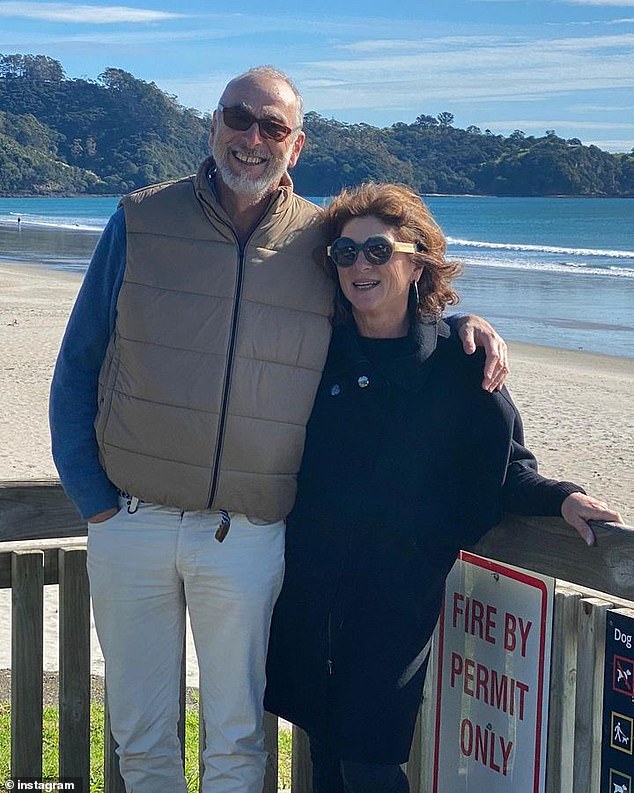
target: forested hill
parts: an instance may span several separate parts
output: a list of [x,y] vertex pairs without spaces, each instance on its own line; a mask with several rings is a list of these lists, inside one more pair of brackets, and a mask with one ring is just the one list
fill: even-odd
[[[0,55],[0,194],[59,194],[82,193],[120,194],[141,186],[194,172],[208,152],[207,140],[210,118],[183,106],[156,86],[117,68],[109,68],[95,80],[66,78],[60,62],[41,55]],[[309,112],[305,121],[307,141],[293,176],[298,193],[311,196],[331,195],[346,186],[370,179],[408,183],[420,193],[461,193],[507,195],[565,195],[634,196],[634,154],[610,154],[575,138],[565,140],[549,129],[542,137],[528,136],[518,129],[507,138],[473,126],[464,130],[454,127],[452,114],[443,111],[435,116],[421,114],[413,124],[398,123],[383,129],[364,124],[346,124]]]

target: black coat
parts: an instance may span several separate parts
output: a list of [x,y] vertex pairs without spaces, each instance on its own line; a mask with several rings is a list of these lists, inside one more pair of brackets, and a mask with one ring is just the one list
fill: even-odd
[[492,395],[481,390],[482,358],[465,355],[445,323],[417,324],[407,339],[375,342],[367,358],[368,344],[349,326],[336,327],[308,429],[296,504],[287,524],[286,576],[274,614],[267,670],[266,708],[316,734],[329,734],[343,759],[396,764],[407,760],[426,667],[423,650],[436,624],[447,575],[459,549],[472,544],[500,520],[504,510],[533,514],[557,514],[566,495],[582,488],[542,478],[537,472],[535,459],[523,445],[522,422],[506,390]]

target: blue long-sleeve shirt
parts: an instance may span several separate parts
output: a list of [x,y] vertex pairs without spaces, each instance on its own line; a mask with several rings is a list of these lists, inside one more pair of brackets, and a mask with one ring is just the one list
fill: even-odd
[[[77,507],[82,517],[87,518],[116,506],[118,502],[118,490],[108,478],[99,461],[99,454],[94,422],[98,407],[98,377],[110,338],[115,328],[117,299],[123,279],[126,263],[126,231],[124,210],[120,207],[110,219],[96,247],[69,320],[59,353],[52,381],[49,411],[53,456],[64,490]],[[447,320],[452,325],[461,315],[454,315]]]
[[124,210],[118,209],[107,224],[95,250],[69,320],[57,360],[51,387],[49,414],[53,457],[66,493],[76,505],[82,517],[86,518],[116,506],[118,502],[118,491],[108,478],[99,461],[98,446],[93,424],[97,411],[98,395],[98,376],[115,323],[117,298],[123,278],[126,261],[126,234]]

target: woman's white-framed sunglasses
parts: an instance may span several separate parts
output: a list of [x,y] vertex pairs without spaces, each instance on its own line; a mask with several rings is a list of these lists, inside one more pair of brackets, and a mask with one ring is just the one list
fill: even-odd
[[353,265],[356,261],[360,252],[363,251],[365,257],[368,262],[375,265],[382,265],[388,263],[394,252],[411,253],[422,252],[425,248],[419,243],[410,243],[394,241],[383,235],[375,235],[368,238],[363,243],[358,243],[347,237],[340,237],[334,240],[327,248],[327,254],[336,266],[345,268]]

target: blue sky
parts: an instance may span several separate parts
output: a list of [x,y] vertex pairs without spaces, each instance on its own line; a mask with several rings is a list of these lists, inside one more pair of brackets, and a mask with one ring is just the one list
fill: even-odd
[[346,122],[364,122],[379,126],[412,121],[420,114],[454,113],[456,127],[476,126],[506,135],[516,129],[538,136],[553,128],[562,137],[577,137],[611,151],[630,151],[634,146],[634,0],[392,0],[388,3],[375,0],[314,0],[305,6],[299,2],[230,0],[226,4],[200,0],[135,0],[119,5],[107,2],[0,2],[0,53],[45,54],[60,61],[67,76],[94,79],[107,67],[119,67],[146,81],[153,81],[188,107],[211,111],[229,78],[251,66],[268,63],[288,71],[304,95],[307,109]]

